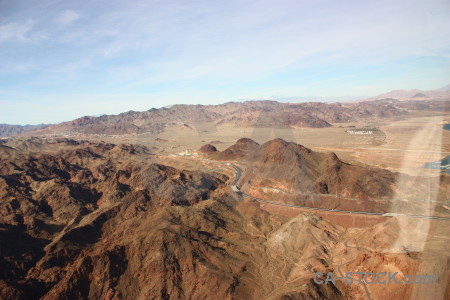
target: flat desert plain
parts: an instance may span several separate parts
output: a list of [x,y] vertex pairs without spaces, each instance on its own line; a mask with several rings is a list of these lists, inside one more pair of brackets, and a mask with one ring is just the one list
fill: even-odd
[[[436,161],[450,155],[450,131],[443,129],[443,125],[450,123],[450,114],[445,115],[430,115],[405,118],[386,118],[368,123],[334,123],[332,128],[256,128],[222,127],[209,123],[197,124],[191,128],[185,127],[170,127],[158,135],[146,134],[131,136],[101,137],[105,141],[115,143],[130,143],[146,145],[154,148],[155,153],[164,154],[176,154],[187,150],[191,152],[208,143],[213,145],[219,150],[223,150],[232,145],[240,138],[247,137],[261,144],[275,138],[279,138],[297,143],[317,151],[335,152],[341,160],[352,163],[362,163],[387,169],[415,175],[422,173],[439,174],[439,171],[422,169],[423,164],[432,161]],[[376,128],[380,131],[365,135],[349,134],[348,129],[365,128]]]

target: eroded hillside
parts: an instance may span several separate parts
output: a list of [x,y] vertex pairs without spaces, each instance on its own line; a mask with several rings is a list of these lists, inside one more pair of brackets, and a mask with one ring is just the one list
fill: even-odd
[[[319,285],[313,282],[313,272],[335,272],[359,268],[368,269],[367,260],[371,265],[385,261],[404,273],[411,270],[411,265],[421,267],[422,257],[408,252],[385,254],[372,241],[380,230],[375,227],[357,229],[345,228],[309,212],[300,210],[275,213],[260,203],[241,197],[230,190],[230,172],[223,172],[212,164],[203,169],[181,168],[181,162],[188,163],[190,158],[172,158],[176,163],[153,156],[148,148],[127,144],[119,145],[70,140],[28,140],[8,142],[0,158],[0,297],[5,299],[361,299],[377,296],[380,289],[372,288],[368,291],[361,285],[349,286],[342,283]],[[360,257],[362,252],[354,253],[355,237],[359,237],[358,243],[366,241],[367,256]],[[385,236],[383,249],[395,242],[396,234],[394,230],[391,235]],[[401,287],[398,292],[404,296],[413,292],[408,287]],[[260,149],[258,145],[252,144],[245,149]],[[448,261],[438,261],[441,266],[448,266]],[[434,290],[438,293],[445,291],[442,287]]]

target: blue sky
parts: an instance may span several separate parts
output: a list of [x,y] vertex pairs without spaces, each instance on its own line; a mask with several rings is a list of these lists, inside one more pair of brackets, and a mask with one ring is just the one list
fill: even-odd
[[242,99],[265,99],[277,97],[316,96],[370,96],[396,89],[435,89],[450,83],[450,4],[449,0],[361,1],[279,1],[223,1],[119,1],[115,0],[69,1],[45,0],[36,1],[0,0],[0,123],[21,124],[51,123],[73,119],[84,115],[115,114],[130,110],[144,110],[178,103],[215,104]]

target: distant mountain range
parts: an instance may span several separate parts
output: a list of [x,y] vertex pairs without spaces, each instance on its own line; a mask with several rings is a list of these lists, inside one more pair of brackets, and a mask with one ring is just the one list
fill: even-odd
[[[163,132],[167,127],[197,128],[201,124],[208,124],[212,126],[239,127],[265,127],[288,128],[302,127],[317,128],[331,127],[333,123],[339,123],[369,121],[376,118],[380,118],[404,115],[412,111],[441,111],[447,109],[445,95],[450,95],[450,85],[437,90],[431,91],[412,90],[408,91],[394,91],[374,97],[375,99],[354,102],[332,103],[317,102],[287,103],[268,100],[260,101],[230,102],[218,105],[176,105],[140,112],[131,111],[115,115],[87,116],[63,123],[47,125],[28,125],[24,126],[0,124],[0,137],[23,135],[43,136],[52,135],[78,135],[93,134],[122,135]],[[405,100],[405,96],[410,101],[401,101],[393,98]]]
[[331,97],[319,96],[293,96],[289,97],[277,96],[269,96],[271,97],[259,98],[243,98],[242,101],[256,101],[264,99],[265,100],[270,100],[280,102],[294,103],[305,102],[324,102],[328,103],[341,102],[346,102],[362,100],[371,98],[368,96],[335,96]]
[[433,90],[420,90],[416,89],[408,90],[394,90],[387,93],[384,93],[374,97],[368,99],[376,99],[393,98],[402,100],[410,98],[425,98],[446,97],[450,97],[450,84],[449,84],[441,88]]
[[35,130],[47,126],[43,124],[39,125],[18,125],[0,124],[0,137],[3,136],[12,136],[20,134],[25,132]]

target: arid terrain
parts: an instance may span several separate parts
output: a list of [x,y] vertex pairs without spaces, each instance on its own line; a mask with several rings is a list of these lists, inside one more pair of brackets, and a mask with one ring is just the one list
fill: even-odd
[[450,0],[395,1],[273,0],[256,1],[158,0],[120,1],[0,0],[0,300],[450,300]]
[[[384,99],[341,104],[309,103],[293,104],[263,101],[204,106],[181,105],[142,112],[130,112],[114,116],[86,117],[65,123],[28,128],[4,126],[0,143],[0,299],[369,299],[450,299],[450,175],[443,170],[422,167],[427,163],[441,161],[450,154],[450,131],[442,129],[450,120],[449,99],[416,92],[399,99]],[[344,277],[347,272],[398,272],[399,281],[405,280],[405,275],[434,274],[440,280],[432,284],[349,284],[341,280],[324,284],[313,282],[316,271]]]

